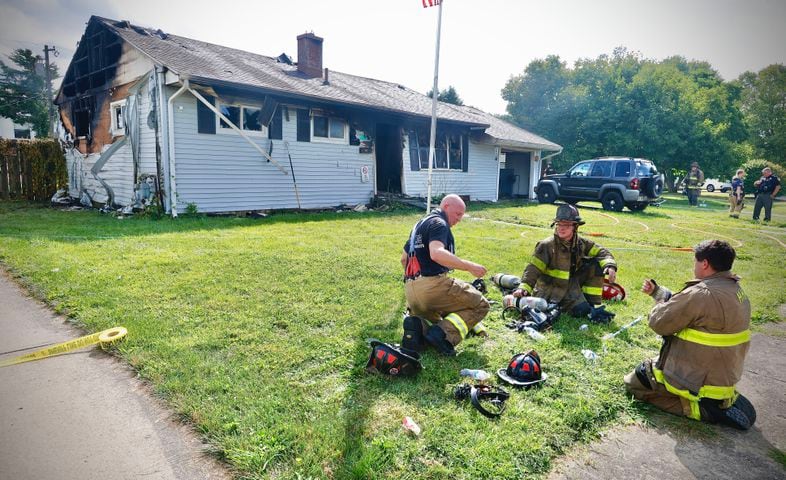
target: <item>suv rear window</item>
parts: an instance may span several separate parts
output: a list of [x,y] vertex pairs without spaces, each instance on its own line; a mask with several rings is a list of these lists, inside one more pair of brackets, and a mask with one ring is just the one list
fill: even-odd
[[629,178],[631,171],[631,166],[629,161],[620,161],[616,163],[615,170],[615,177]]
[[637,170],[638,176],[648,176],[657,174],[657,170],[653,164],[649,163],[638,163]]
[[590,176],[595,177],[611,177],[611,171],[612,161],[597,161],[594,165],[591,172]]

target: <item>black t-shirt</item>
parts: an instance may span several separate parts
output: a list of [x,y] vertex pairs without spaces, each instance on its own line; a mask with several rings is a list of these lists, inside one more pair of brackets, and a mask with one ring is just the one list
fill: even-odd
[[776,186],[780,185],[780,181],[776,175],[771,175],[768,177],[762,177],[759,184],[757,188],[757,193],[769,193],[773,192]]
[[[407,269],[407,277],[411,278],[419,275],[426,276],[435,276],[451,270],[432,260],[430,256],[429,245],[431,241],[439,241],[443,243],[448,251],[455,254],[454,239],[445,214],[441,210],[437,209],[419,222],[415,227],[414,244],[414,251],[419,267],[410,265]],[[410,253],[410,236],[404,244],[404,250]],[[408,263],[412,262],[411,258]]]

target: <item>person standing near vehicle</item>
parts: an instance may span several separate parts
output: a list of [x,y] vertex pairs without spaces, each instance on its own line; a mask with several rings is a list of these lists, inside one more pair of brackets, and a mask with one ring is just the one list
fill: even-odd
[[739,218],[739,215],[744,206],[744,185],[745,171],[742,169],[738,169],[735,176],[732,180],[729,196],[730,205],[729,216],[735,218]]
[[751,305],[736,276],[730,273],[736,254],[730,244],[720,240],[706,240],[694,247],[694,280],[689,281],[681,291],[675,294],[651,280],[644,280],[642,291],[653,297],[656,303],[649,315],[649,324],[653,331],[664,338],[658,357],[644,361],[624,378],[625,387],[638,400],[649,403],[667,412],[712,423],[722,423],[745,431],[755,423],[756,415],[754,407],[735,387],[742,376],[744,361],[750,346]]
[[779,177],[773,175],[770,167],[765,167],[762,171],[762,176],[760,180],[753,183],[756,188],[756,197],[752,219],[759,220],[760,212],[763,206],[765,213],[763,221],[768,222],[771,220],[771,213],[773,200],[781,189]]
[[465,202],[457,195],[449,194],[443,198],[438,209],[427,215],[414,226],[402,252],[401,263],[405,270],[405,292],[409,314],[404,320],[404,335],[401,346],[421,352],[427,341],[444,355],[456,355],[455,348],[470,332],[483,335],[486,331],[480,322],[488,313],[490,305],[481,293],[470,284],[447,276],[452,269],[464,270],[481,279],[487,271],[483,265],[458,257],[455,253],[455,244],[451,228],[460,222],[466,210]]
[[691,167],[683,182],[686,194],[687,194],[690,206],[698,206],[698,198],[701,192],[701,187],[704,182],[704,174],[702,170],[700,170],[697,162],[692,162]]
[[[566,204],[559,206],[551,226],[556,227],[553,235],[537,243],[533,254],[523,273],[520,288],[512,292],[515,297],[527,296],[531,295],[544,298],[551,303],[557,303],[563,311],[573,316],[584,317],[597,311],[594,307],[601,304],[603,281],[605,274],[613,284],[616,280],[617,264],[612,254],[606,249],[578,235],[578,227],[585,223],[574,205]],[[597,309],[599,316],[592,321],[604,322],[610,319],[610,314]]]

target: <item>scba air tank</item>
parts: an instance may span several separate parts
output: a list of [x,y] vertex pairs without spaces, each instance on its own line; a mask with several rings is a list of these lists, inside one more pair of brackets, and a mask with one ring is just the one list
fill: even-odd
[[508,274],[498,273],[492,277],[492,282],[499,287],[508,290],[512,290],[518,288],[521,283],[520,277]]
[[521,312],[526,307],[542,311],[545,311],[548,307],[548,303],[545,299],[538,297],[526,296],[517,298],[512,295],[507,295],[503,297],[503,305],[505,308],[514,307]]

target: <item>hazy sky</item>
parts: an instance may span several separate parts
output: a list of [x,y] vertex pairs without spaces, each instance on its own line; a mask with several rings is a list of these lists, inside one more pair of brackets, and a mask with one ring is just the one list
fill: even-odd
[[[506,106],[499,93],[511,76],[520,74],[530,61],[555,53],[571,66],[578,58],[594,58],[621,45],[657,61],[673,55],[709,62],[727,81],[747,70],[757,71],[772,63],[786,63],[786,0],[555,0],[538,2],[525,0],[444,0],[439,82],[440,90],[452,84],[466,103],[493,113],[503,113]],[[431,90],[438,7],[424,9],[420,0],[272,0],[207,2],[174,0],[0,0],[0,51],[3,61],[14,48],[29,48],[41,53],[44,44],[56,45],[61,54],[55,61],[64,73],[91,14],[161,29],[165,32],[271,56],[286,52],[296,59],[296,36],[309,30],[324,38],[324,66],[337,71],[400,83],[422,92]]]

